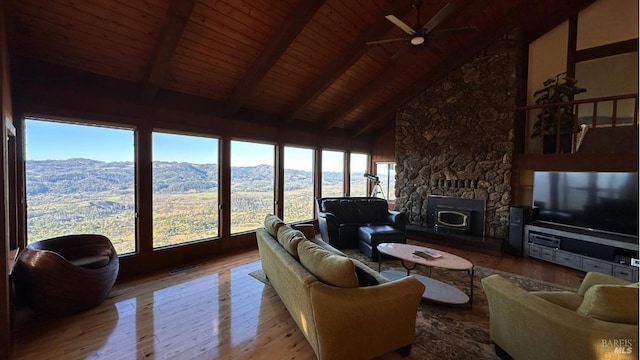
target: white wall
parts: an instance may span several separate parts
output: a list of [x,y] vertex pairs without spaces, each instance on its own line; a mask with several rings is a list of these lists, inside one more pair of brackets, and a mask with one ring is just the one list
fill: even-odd
[[[638,37],[638,0],[598,0],[578,14],[578,29],[577,46],[578,50],[631,39]],[[542,88],[542,84],[546,79],[555,77],[555,75],[566,71],[568,35],[568,20],[536,40],[529,45],[529,58],[527,100],[528,105],[535,104],[533,93],[538,89]],[[637,81],[637,68],[635,73],[626,74],[625,78]],[[598,96],[605,96],[602,91],[592,90]],[[588,80],[578,78],[580,86]],[[590,98],[595,96],[585,94],[582,98]]]
[[565,22],[539,38],[533,42],[529,44],[528,82],[527,95],[527,105],[535,104],[533,93],[537,90],[543,88],[543,83],[546,79],[555,77],[555,75],[566,71],[568,38],[568,22]]
[[580,50],[626,40],[633,39],[638,37],[638,0],[598,0],[586,8],[578,14],[577,50]]

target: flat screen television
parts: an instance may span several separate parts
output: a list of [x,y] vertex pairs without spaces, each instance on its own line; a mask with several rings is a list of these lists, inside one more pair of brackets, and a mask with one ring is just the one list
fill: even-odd
[[533,206],[537,207],[538,215],[537,220],[563,225],[578,227],[584,229],[638,237],[638,172],[545,172],[534,172]]

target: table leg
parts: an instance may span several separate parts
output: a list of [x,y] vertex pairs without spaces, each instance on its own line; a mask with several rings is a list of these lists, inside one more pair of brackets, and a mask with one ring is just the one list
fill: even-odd
[[416,268],[418,264],[416,263],[411,263],[414,265],[411,267],[407,266],[404,260],[401,259],[401,263],[406,270],[407,270],[407,276],[411,275],[410,274],[410,271],[415,269]]

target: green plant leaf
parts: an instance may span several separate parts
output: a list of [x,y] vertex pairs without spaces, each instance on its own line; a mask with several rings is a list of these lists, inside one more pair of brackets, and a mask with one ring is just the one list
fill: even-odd
[[[552,135],[560,131],[561,134],[571,134],[574,130],[574,107],[571,104],[543,107],[541,113],[537,115],[537,121],[534,123],[531,138],[547,134]],[[553,78],[548,79],[543,82],[543,88],[534,92],[533,96],[536,98],[535,103],[540,105],[568,103],[574,95],[586,92],[586,88],[576,86],[578,81],[571,77],[567,77],[565,72],[556,75],[555,79]]]

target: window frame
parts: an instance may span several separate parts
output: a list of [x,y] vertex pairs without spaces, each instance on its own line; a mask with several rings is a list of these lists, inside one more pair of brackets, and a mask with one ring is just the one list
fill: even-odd
[[240,235],[250,233],[256,230],[254,229],[243,230],[234,232],[231,224],[233,211],[232,210],[232,191],[231,189],[233,185],[232,181],[233,173],[232,171],[233,167],[233,143],[238,142],[249,143],[261,145],[268,145],[273,147],[273,154],[272,158],[273,164],[273,179],[272,184],[273,188],[272,207],[271,213],[277,213],[278,201],[278,181],[280,172],[279,167],[279,153],[280,146],[275,143],[266,141],[252,140],[244,138],[233,138],[229,140],[229,152],[227,158],[229,162],[229,206],[228,204],[229,211],[228,215],[229,219],[229,232],[230,236]]
[[[277,203],[282,203],[280,216],[281,215],[283,221],[295,223],[306,222],[314,220],[315,216],[316,178],[316,167],[317,149],[312,147],[306,147],[298,145],[291,145],[285,144],[281,147],[282,151],[282,177],[279,177],[282,179],[280,188],[282,189],[282,200]],[[312,181],[311,188],[312,192],[311,205],[311,217],[299,220],[290,220],[286,218],[286,203],[285,196],[286,190],[285,177],[284,173],[286,170],[286,148],[292,148],[312,151],[311,152],[311,177]]]
[[[27,150],[27,123],[31,120],[50,123],[109,129],[122,130],[131,132],[132,140],[132,154],[133,176],[133,211],[132,224],[133,228],[132,249],[125,252],[119,251],[119,255],[125,255],[137,254],[139,250],[138,234],[139,230],[138,223],[137,189],[138,185],[137,168],[137,126],[129,124],[103,121],[96,121],[88,119],[79,119],[73,118],[25,113],[20,122],[22,133],[22,148],[20,153],[23,163],[23,167],[21,176],[24,195],[24,206],[20,211],[23,217],[24,228],[20,230],[21,236],[19,240],[19,247],[25,247],[30,243],[45,239],[40,239],[32,241],[29,238],[28,209],[28,203],[27,188],[28,184],[27,169]],[[60,233],[53,236],[61,236],[66,234]],[[117,250],[117,244],[113,244],[115,245]]]
[[151,207],[152,211],[151,216],[151,222],[155,223],[154,212],[154,203],[153,198],[155,194],[153,190],[153,179],[154,175],[153,171],[154,153],[153,135],[157,133],[161,134],[193,137],[209,139],[216,141],[216,150],[217,156],[215,160],[217,168],[218,176],[216,180],[218,184],[216,193],[217,203],[215,205],[217,213],[216,223],[217,223],[216,235],[202,238],[188,240],[180,243],[157,246],[155,244],[155,236],[153,236],[151,240],[154,251],[160,250],[166,248],[183,246],[192,243],[218,240],[221,239],[221,195],[221,158],[222,156],[221,151],[222,147],[221,144],[222,140],[217,136],[206,134],[183,131],[170,130],[162,128],[154,128],[151,133],[152,140],[151,143],[151,166],[152,170],[151,175],[151,182],[152,202]]

